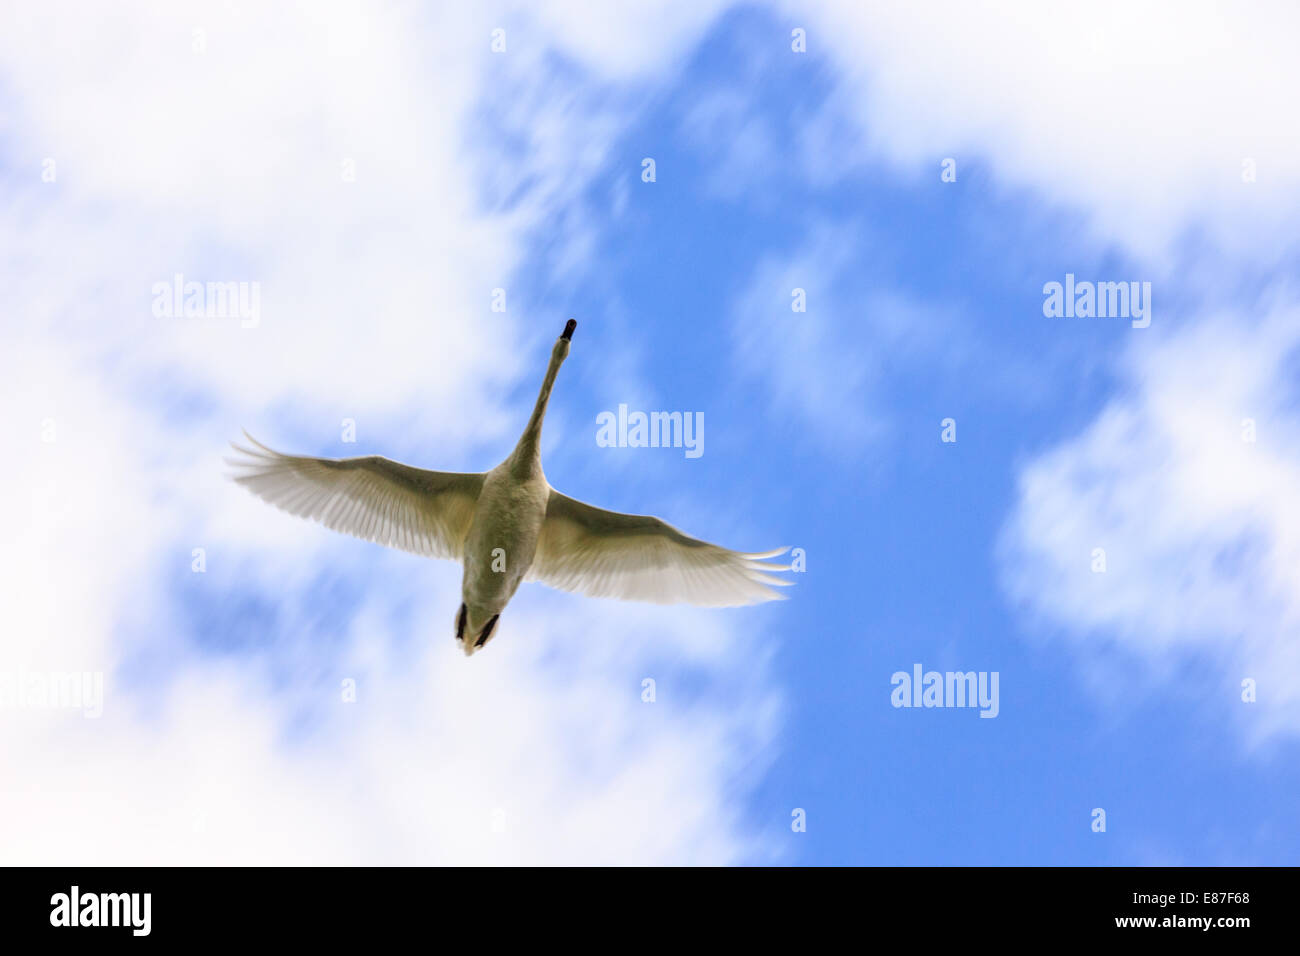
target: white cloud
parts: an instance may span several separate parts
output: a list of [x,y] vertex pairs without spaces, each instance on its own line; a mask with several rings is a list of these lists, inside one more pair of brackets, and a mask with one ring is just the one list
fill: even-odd
[[[103,719],[53,711],[0,711],[6,771],[0,793],[0,841],[6,862],[727,862],[764,854],[733,801],[760,769],[777,702],[764,662],[732,615],[628,608],[527,589],[504,617],[496,653],[465,661],[449,638],[460,571],[343,539],[268,509],[221,478],[222,444],[241,423],[281,443],[298,435],[329,448],[344,416],[358,419],[359,446],[437,467],[485,467],[511,443],[523,417],[499,398],[535,374],[520,311],[491,313],[489,296],[520,264],[528,237],[591,175],[613,133],[608,113],[584,108],[599,97],[536,98],[507,124],[524,138],[508,159],[525,191],[511,202],[480,203],[506,148],[474,139],[483,107],[506,100],[544,48],[587,49],[603,35],[573,14],[541,29],[520,13],[313,3],[293,7],[39,4],[0,37],[0,74],[14,99],[5,127],[9,228],[0,233],[0,270],[11,318],[0,366],[6,445],[13,455],[0,492],[10,544],[0,556],[8,631],[0,669],[104,670],[108,687]],[[177,272],[195,279],[261,282],[261,325],[244,330],[228,320],[161,320],[150,314],[151,285]],[[674,25],[649,19],[591,52],[592,84],[673,60],[702,13]],[[255,597],[283,611],[279,630],[254,614],[234,655],[203,645],[194,595],[204,609]],[[358,581],[366,603],[343,611],[345,636],[316,649],[323,572]],[[490,29],[519,22],[526,32],[505,65],[489,53]],[[705,674],[714,693],[688,704],[677,678]],[[339,677],[357,677],[360,702],[337,703]],[[191,547],[207,548],[207,575],[188,577]],[[658,677],[658,702],[642,704],[640,679]],[[39,181],[44,158],[57,161],[57,182]],[[54,420],[56,441],[40,440],[44,420]],[[355,183],[340,173],[354,159]]]
[[[1294,372],[1300,341],[1300,311],[1288,304],[1276,307],[1264,321],[1244,324],[1217,314],[1162,342],[1135,337],[1125,365],[1126,385],[1083,433],[1031,461],[1020,474],[1018,504],[1004,532],[1003,553],[1008,591],[1039,620],[1077,638],[1080,654],[1102,673],[1093,679],[1126,682],[1123,671],[1136,662],[1156,681],[1176,681],[1191,668],[1199,673],[1191,699],[1208,701],[1215,716],[1235,715],[1254,742],[1279,734],[1300,735],[1300,505],[1294,491],[1300,484],[1300,401]],[[1240,682],[1248,677],[1258,682],[1258,703],[1242,704]],[[1105,549],[1106,572],[1092,571],[1094,548]],[[1254,423],[1256,442],[1246,441],[1248,419]]]
[[[1137,259],[1162,301],[1198,301],[1204,315],[1194,330],[1165,339],[1186,311],[1176,303],[1155,317],[1168,328],[1132,341],[1125,370],[1125,388],[1082,435],[1035,459],[1022,470],[1020,499],[1002,542],[1008,589],[1038,620],[1078,636],[1093,684],[1135,688],[1189,676],[1228,712],[1234,707],[1255,741],[1300,731],[1300,647],[1295,583],[1300,576],[1300,516],[1291,504],[1300,466],[1293,367],[1279,357],[1297,346],[1294,309],[1279,306],[1268,321],[1256,322],[1251,301],[1227,301],[1230,291],[1275,281],[1297,250],[1292,224],[1300,208],[1300,126],[1286,121],[1300,69],[1287,44],[1300,24],[1300,11],[1287,3],[1159,5],[1109,1],[1082,5],[968,3],[859,4],[848,1],[814,8],[784,3],[794,23],[808,28],[808,58],[829,58],[830,99],[805,125],[800,157],[807,178],[824,187],[878,155],[888,159],[906,182],[940,184],[940,162],[954,156],[960,179],[979,165],[992,172],[990,186],[1084,216],[1093,250],[1114,248]],[[832,350],[822,348],[800,380],[817,383],[811,394],[839,391],[814,414],[821,419],[859,392],[853,375],[827,386],[838,365]],[[1239,702],[1241,679],[1254,676],[1261,685],[1253,711]],[[1259,422],[1259,444],[1242,444],[1238,431],[1247,416]],[[1090,572],[1094,547],[1106,548],[1108,573]]]
[[599,75],[624,80],[644,80],[684,54],[727,5],[716,0],[668,0],[614,4],[591,4],[579,0],[565,1],[540,5],[520,4],[519,8],[528,10],[544,24],[548,41]]
[[[341,539],[273,512],[219,479],[219,445],[239,423],[328,446],[342,417],[357,417],[364,446],[438,467],[483,467],[515,436],[520,416],[499,398],[530,374],[524,314],[489,312],[489,296],[519,265],[532,229],[547,225],[561,269],[588,254],[586,222],[554,218],[601,164],[626,112],[717,17],[717,4],[650,5],[603,15],[584,4],[421,10],[344,3],[261,6],[32,4],[0,34],[7,229],[0,231],[0,269],[10,317],[0,371],[9,465],[0,492],[12,543],[0,556],[9,633],[0,667],[106,670],[110,689],[104,717],[3,712],[0,845],[8,862],[603,861],[722,862],[764,853],[732,807],[773,727],[775,692],[734,617],[626,609],[562,596],[524,596],[503,620],[502,650],[464,665],[447,637],[459,572]],[[808,56],[830,52],[840,85],[803,158],[824,182],[829,155],[854,156],[837,116],[856,116],[869,146],[936,182],[941,157],[980,157],[1004,180],[1089,212],[1098,236],[1156,260],[1190,226],[1257,265],[1283,252],[1300,193],[1300,136],[1289,115],[1294,8],[1113,5],[1080,8],[844,4],[812,15]],[[1257,732],[1294,732],[1300,711],[1294,596],[1300,529],[1285,489],[1295,488],[1299,431],[1273,351],[1296,344],[1282,312],[1251,341],[1215,323],[1132,362],[1130,386],[1085,434],[1025,469],[1023,499],[1007,534],[1008,586],[1036,612],[1080,634],[1103,631],[1159,672],[1173,659],[1211,660],[1232,693],[1238,675],[1262,674]],[[343,642],[271,689],[285,646],[307,649],[311,637],[288,624],[262,652],[233,658],[199,649],[185,599],[166,582],[194,545],[208,546],[213,594],[243,579],[293,616],[319,592],[323,568],[366,583]],[[861,369],[837,367],[833,327],[812,313],[788,344],[802,379],[766,372],[750,325],[735,328],[753,371],[809,419],[870,434],[878,425]],[[191,278],[261,282],[264,312],[258,329],[153,318],[149,289],[178,270]],[[801,276],[770,262],[754,280],[776,298],[748,318],[778,323]],[[724,696],[685,708],[670,685],[683,668],[704,672]],[[526,86],[554,49],[580,64],[572,82]],[[361,703],[336,705],[326,664],[359,677]],[[647,666],[671,675],[654,706],[638,699]],[[145,652],[161,656],[159,686],[128,665]],[[1087,554],[1103,537],[1112,570],[1092,577]],[[510,142],[478,138],[486,106]],[[1259,444],[1239,446],[1239,418],[1259,421]],[[508,30],[509,54],[491,56],[492,28]],[[57,183],[39,182],[44,158],[58,163]],[[56,421],[58,441],[40,442],[43,419]],[[1259,182],[1241,183],[1246,158],[1256,160]]]
[[[833,107],[859,119],[866,146],[938,185],[940,160],[957,157],[959,173],[973,160],[986,161],[1005,184],[1024,186],[1088,213],[1098,238],[1159,260],[1186,230],[1204,228],[1209,239],[1235,254],[1271,260],[1292,237],[1289,227],[1300,207],[1300,126],[1287,120],[1300,76],[1291,41],[1300,25],[1300,9],[1283,1],[1227,6],[1209,2],[1142,4],[1120,0],[1073,5],[943,2],[865,4],[847,1],[813,8],[791,6],[791,15],[808,27],[808,57],[827,55],[834,61],[837,92]],[[847,167],[863,155],[851,138],[813,156],[823,177],[828,156],[840,156]],[[1245,159],[1255,160],[1258,182],[1242,183]]]

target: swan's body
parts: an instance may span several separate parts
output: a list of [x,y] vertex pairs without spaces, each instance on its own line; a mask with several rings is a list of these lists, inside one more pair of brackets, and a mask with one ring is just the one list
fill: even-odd
[[233,478],[275,506],[358,537],[417,553],[463,561],[462,604],[455,619],[455,635],[469,655],[494,637],[496,621],[525,578],[535,579],[561,589],[628,600],[720,606],[752,604],[782,596],[769,586],[792,583],[770,575],[789,567],[763,563],[787,549],[757,554],[738,553],[688,537],[657,518],[603,511],[553,490],[541,470],[540,445],[542,422],[559,367],[567,356],[576,322],[570,320],[555,346],[534,411],[516,448],[504,462],[488,473],[446,473],[414,468],[377,456],[334,460],[282,455],[250,438],[253,448],[234,446],[244,457],[226,460],[241,471]]

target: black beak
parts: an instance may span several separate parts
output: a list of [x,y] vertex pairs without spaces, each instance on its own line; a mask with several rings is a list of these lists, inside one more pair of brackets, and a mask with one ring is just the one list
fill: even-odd
[[567,340],[571,340],[572,335],[576,327],[576,320],[573,319],[569,319],[561,336],[562,339]]

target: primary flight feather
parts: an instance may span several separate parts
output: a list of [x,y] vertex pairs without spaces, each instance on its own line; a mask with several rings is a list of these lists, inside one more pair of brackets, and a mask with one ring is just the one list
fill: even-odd
[[499,616],[524,579],[536,580],[556,588],[590,595],[664,604],[682,603],[706,606],[735,606],[762,602],[783,596],[772,588],[793,583],[774,575],[790,567],[769,562],[788,548],[758,553],[736,552],[690,537],[658,518],[606,511],[565,496],[549,486],[541,467],[539,434],[559,367],[568,355],[576,322],[570,319],[557,341],[532,415],[515,449],[505,461],[488,473],[452,473],[419,469],[378,456],[328,459],[280,454],[245,434],[250,445],[231,444],[241,456],[225,460],[236,469],[232,477],[268,502],[292,514],[316,520],[331,529],[421,555],[463,561],[462,603],[455,618],[455,636],[469,655],[491,640]]

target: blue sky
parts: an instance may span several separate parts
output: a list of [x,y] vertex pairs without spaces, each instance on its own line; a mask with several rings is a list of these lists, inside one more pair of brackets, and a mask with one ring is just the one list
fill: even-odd
[[[1222,26],[1201,7],[1157,43],[1164,22],[1099,8],[1100,42],[1043,12],[1000,23],[945,7],[943,29],[909,14],[755,6],[595,19],[576,4],[543,13],[324,15],[134,12],[143,37],[168,52],[107,84],[110,118],[170,67],[181,92],[144,98],[142,129],[73,128],[97,80],[91,67],[33,94],[34,53],[81,26],[58,12],[2,52],[0,154],[10,227],[34,220],[30,245],[5,250],[25,322],[10,360],[13,441],[33,442],[38,422],[57,420],[60,440],[32,450],[20,498],[49,487],[55,504],[24,516],[26,558],[7,568],[31,615],[2,669],[107,670],[104,719],[24,712],[9,739],[32,780],[49,773],[37,743],[84,756],[86,775],[0,794],[19,813],[75,808],[91,821],[48,851],[75,861],[666,862],[837,864],[1287,864],[1300,852],[1296,822],[1300,523],[1287,498],[1298,460],[1296,245],[1284,222],[1300,196],[1291,142],[1270,127],[1269,29],[1242,26],[1206,80],[1199,53]],[[524,587],[491,648],[467,662],[450,646],[460,569],[340,537],[275,512],[220,480],[220,447],[242,427],[285,451],[334,456],[377,453],[441,470],[488,469],[506,454],[526,419],[551,341],[569,315],[580,323],[551,405],[543,446],[548,480],[567,494],[615,510],[655,513],[697,536],[748,551],[791,544],[808,556],[788,601],[727,611],[649,609]],[[261,282],[264,311],[257,329],[150,317],[149,284],[174,273]],[[1043,316],[1043,284],[1065,277],[1153,283],[1153,323]],[[596,416],[619,408],[704,413],[706,451],[597,447]],[[924,669],[999,673],[1000,710],[893,708],[891,675]],[[1049,71],[1028,39],[1047,26],[1110,66]],[[92,821],[151,799],[167,810],[106,839]],[[147,128],[186,101],[202,103],[163,144]],[[59,505],[93,460],[104,481]],[[1177,91],[1152,78],[1150,62],[1189,79]],[[422,36],[449,44],[439,63],[420,58]],[[356,182],[334,183],[339,157],[356,158]],[[289,53],[264,38],[298,32],[303,50]],[[261,89],[228,86],[236,68],[260,78]],[[359,682],[358,704],[337,702],[343,678]],[[45,155],[59,157],[59,181],[39,182]],[[507,52],[488,52],[490,29],[505,25]],[[1239,441],[1241,419],[1259,422],[1258,442]],[[790,51],[794,27],[808,29],[808,53]],[[1258,680],[1259,701],[1241,701],[1242,679]],[[1243,156],[1266,172],[1244,185]],[[1241,83],[1254,99],[1219,95]]]
[[[636,346],[653,391],[647,396],[572,382],[558,402],[578,422],[623,400],[637,407],[702,409],[709,425],[708,455],[696,462],[671,451],[624,450],[621,454],[655,458],[648,481],[582,467],[590,448],[552,448],[553,475],[585,498],[631,508],[669,488],[692,487],[703,501],[743,503],[767,537],[806,548],[811,566],[790,603],[749,612],[779,643],[775,666],[791,700],[778,760],[753,798],[753,817],[782,835],[786,807],[805,806],[818,822],[793,842],[798,863],[1119,864],[1150,862],[1288,862],[1297,854],[1292,795],[1299,780],[1277,760],[1243,761],[1238,727],[1223,722],[1212,676],[1102,708],[1077,678],[1071,650],[1041,643],[1001,594],[995,542],[1015,502],[1017,467],[1094,419],[1117,387],[1109,367],[1130,336],[1122,319],[1055,323],[1043,318],[1040,277],[1147,275],[1132,257],[1081,236],[1077,217],[1016,190],[998,190],[980,156],[964,157],[956,183],[941,183],[936,162],[909,184],[876,162],[821,188],[789,171],[803,118],[823,105],[828,88],[817,66],[762,46],[777,26],[765,12],[741,11],[724,19],[611,150],[614,160],[582,199],[597,207],[619,184],[632,180],[627,210],[598,233],[599,254],[558,293],[577,316],[592,312],[576,356]],[[758,261],[797,258],[799,248],[829,228],[855,249],[832,275],[809,276],[810,312],[820,312],[839,356],[882,375],[868,383],[869,408],[847,401],[818,442],[789,406],[768,406],[765,384],[735,374],[730,323],[716,321],[743,292]],[[679,120],[703,91],[736,97],[785,149],[749,157],[755,181],[721,197],[707,185],[724,143],[692,140]],[[994,722],[961,711],[899,712],[888,704],[889,675],[918,661],[942,669],[1000,671],[1006,704]],[[904,331],[899,353],[882,355],[867,302],[882,291],[914,301],[939,328]],[[782,328],[805,320],[790,311],[789,290],[773,287],[761,314],[737,317],[767,328],[775,373],[807,381],[817,369],[782,366]],[[1087,825],[1094,805],[1135,825],[1128,839],[1093,834]],[[543,237],[537,263],[525,266],[526,289],[555,292]],[[883,423],[890,435],[877,441],[838,440],[859,416]],[[1169,326],[1198,305],[1160,288],[1161,316]],[[641,154],[656,158],[657,182],[639,181]],[[957,419],[959,442],[940,443],[940,420]],[[758,47],[764,71],[756,84],[742,78]],[[611,298],[627,321],[605,321]]]

